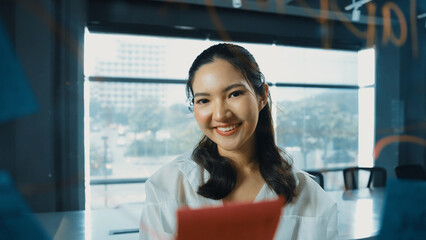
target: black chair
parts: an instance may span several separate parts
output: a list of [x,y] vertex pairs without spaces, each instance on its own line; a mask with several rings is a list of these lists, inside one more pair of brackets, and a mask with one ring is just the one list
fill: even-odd
[[401,165],[396,167],[395,170],[396,175],[398,179],[402,179],[421,180],[426,180],[426,173],[424,168],[423,167],[423,166],[416,164],[412,164],[408,165]]
[[358,189],[359,187],[359,177],[360,173],[364,172],[368,174],[369,174],[367,186],[366,185],[367,188],[380,187],[385,187],[386,185],[387,174],[385,169],[380,167],[374,167],[370,168],[366,167],[350,167],[352,168],[347,168],[343,170],[344,181],[345,185],[345,189],[348,190]]
[[313,180],[314,179],[324,190],[324,177],[322,173],[318,171],[307,171],[307,174],[308,172],[311,176]]

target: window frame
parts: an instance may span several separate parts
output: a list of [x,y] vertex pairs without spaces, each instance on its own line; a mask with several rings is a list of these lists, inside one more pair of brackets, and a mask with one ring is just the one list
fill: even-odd
[[[213,34],[205,30],[187,30],[165,27],[152,28],[147,26],[142,27],[144,33],[125,30],[119,31],[114,27],[107,27],[99,25],[89,25],[87,30],[91,33],[116,34],[126,34],[138,36],[148,36],[163,37],[184,38],[202,40],[208,40],[221,41],[220,37],[217,33]],[[274,44],[280,46],[285,46],[322,49],[320,45],[316,44],[296,44],[291,40],[289,45],[289,39],[284,38],[278,39],[266,34],[248,34],[232,32],[232,36],[237,36],[234,42],[265,44]],[[129,83],[173,84],[186,84],[186,80],[178,79],[165,79],[145,78],[123,77],[85,76],[86,81],[93,81]],[[350,89],[355,90],[359,93],[360,89],[365,88],[375,88],[375,84],[365,86],[346,84],[320,84],[298,83],[266,82],[270,87],[285,88],[285,87],[306,88],[341,89]],[[118,179],[98,179],[89,181],[89,185],[131,184],[136,183],[145,183],[148,178],[122,178]],[[341,44],[336,47],[328,50],[341,50],[358,51],[362,50],[360,42],[350,44]],[[347,167],[338,168],[312,169],[303,169],[307,171],[315,170],[325,172],[334,172],[341,171]]]

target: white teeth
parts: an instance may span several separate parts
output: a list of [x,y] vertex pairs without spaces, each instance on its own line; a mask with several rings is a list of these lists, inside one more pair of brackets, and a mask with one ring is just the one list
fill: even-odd
[[217,127],[217,129],[223,132],[231,131],[232,130],[236,128],[237,126],[238,128],[238,124],[235,125],[234,125],[227,127]]

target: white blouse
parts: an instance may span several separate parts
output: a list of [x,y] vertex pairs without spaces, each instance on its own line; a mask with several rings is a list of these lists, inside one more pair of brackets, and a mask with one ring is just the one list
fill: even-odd
[[[140,222],[140,240],[153,239],[170,240],[174,239],[176,231],[176,212],[179,207],[186,206],[193,208],[198,208],[204,206],[222,205],[222,201],[205,198],[197,193],[198,186],[209,177],[209,173],[194,162],[191,158],[191,154],[187,153],[167,164],[150,177],[145,184],[146,198],[142,212]],[[280,240],[295,239],[307,240],[312,239],[338,239],[337,220],[337,210],[336,203],[329,198],[321,187],[304,172],[294,168],[293,172],[296,180],[296,196],[291,203],[287,204],[283,209],[281,219],[274,239]],[[255,202],[267,199],[272,199],[277,197],[276,193],[265,184],[256,197]]]

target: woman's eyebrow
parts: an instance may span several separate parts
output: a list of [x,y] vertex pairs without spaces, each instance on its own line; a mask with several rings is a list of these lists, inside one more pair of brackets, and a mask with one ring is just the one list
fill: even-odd
[[195,93],[193,97],[196,98],[197,97],[210,96],[210,94],[201,92],[202,93]]
[[239,83],[235,84],[233,84],[226,87],[223,91],[224,92],[226,92],[234,88],[241,87],[245,87],[243,84]]
[[[226,87],[222,92],[227,92],[232,89],[240,87],[246,87],[243,84],[239,83],[235,84],[233,84]],[[197,97],[201,97],[210,96],[210,94],[208,93],[202,92],[198,92],[200,93],[195,93],[193,97],[195,98]]]

